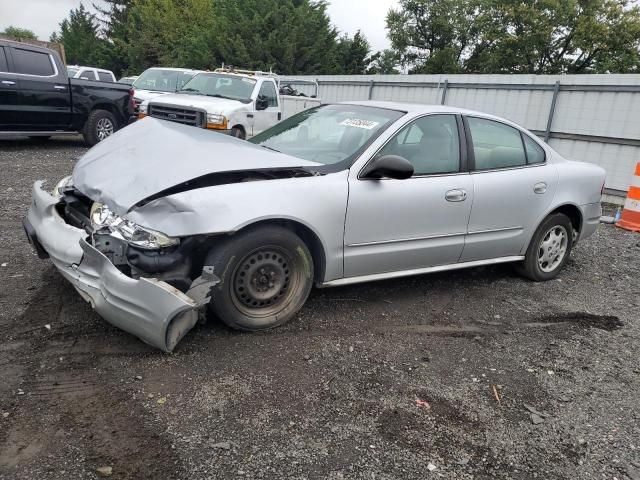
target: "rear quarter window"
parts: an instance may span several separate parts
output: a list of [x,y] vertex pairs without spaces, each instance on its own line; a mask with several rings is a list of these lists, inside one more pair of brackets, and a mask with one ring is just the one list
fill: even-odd
[[51,60],[50,55],[47,53],[33,51],[20,48],[13,48],[12,55],[13,56],[14,68],[16,73],[40,76],[53,76],[55,73]]
[[523,137],[527,158],[527,164],[539,164],[545,162],[545,153],[542,147],[532,139],[523,133]]
[[8,72],[8,64],[6,56],[4,49],[4,47],[0,47],[0,72]]
[[114,80],[111,74],[111,73],[106,72],[98,71],[98,76],[100,81],[107,82],[113,82]]

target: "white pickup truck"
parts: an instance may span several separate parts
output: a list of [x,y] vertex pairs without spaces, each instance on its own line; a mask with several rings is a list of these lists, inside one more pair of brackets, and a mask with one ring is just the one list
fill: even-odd
[[[280,121],[304,110],[320,105],[320,101],[317,97],[317,83],[294,80],[286,81],[271,73],[222,68],[211,72],[202,72],[197,74],[176,93],[150,99],[142,103],[139,108],[139,119],[148,116],[226,133],[242,139],[250,138],[271,127]],[[295,90],[291,85],[304,83],[306,91],[313,90],[306,95]]]

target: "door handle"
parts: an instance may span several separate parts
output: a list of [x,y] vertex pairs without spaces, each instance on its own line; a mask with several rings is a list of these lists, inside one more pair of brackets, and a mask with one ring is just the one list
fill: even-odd
[[64,86],[56,85],[55,84],[54,89],[61,90],[66,90],[66,87]]
[[446,200],[450,202],[460,202],[465,201],[467,197],[467,193],[465,190],[459,189],[454,189],[446,192],[445,197]]
[[0,82],[3,84],[6,85],[15,85],[15,82],[14,81],[4,80]]
[[547,184],[544,182],[540,182],[535,184],[533,189],[535,194],[542,194],[546,193],[547,189]]

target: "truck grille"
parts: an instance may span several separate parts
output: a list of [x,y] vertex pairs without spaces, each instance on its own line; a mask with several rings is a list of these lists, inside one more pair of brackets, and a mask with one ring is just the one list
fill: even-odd
[[205,126],[205,112],[187,108],[171,106],[159,104],[149,104],[148,109],[148,115],[155,118],[161,119],[184,124],[204,128]]

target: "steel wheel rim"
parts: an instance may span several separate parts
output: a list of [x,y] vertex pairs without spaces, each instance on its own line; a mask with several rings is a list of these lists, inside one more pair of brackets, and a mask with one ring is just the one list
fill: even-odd
[[540,242],[538,250],[538,265],[541,270],[546,273],[553,272],[562,262],[566,255],[569,237],[566,228],[560,225],[556,225],[547,231]]
[[295,267],[294,260],[290,253],[281,247],[269,246],[254,250],[246,255],[238,264],[233,273],[231,287],[231,297],[236,307],[245,315],[256,318],[262,318],[271,316],[280,312],[292,301],[300,281],[300,275]]
[[107,118],[103,118],[97,121],[97,135],[99,140],[103,140],[109,136],[113,134],[114,129],[113,122]]

